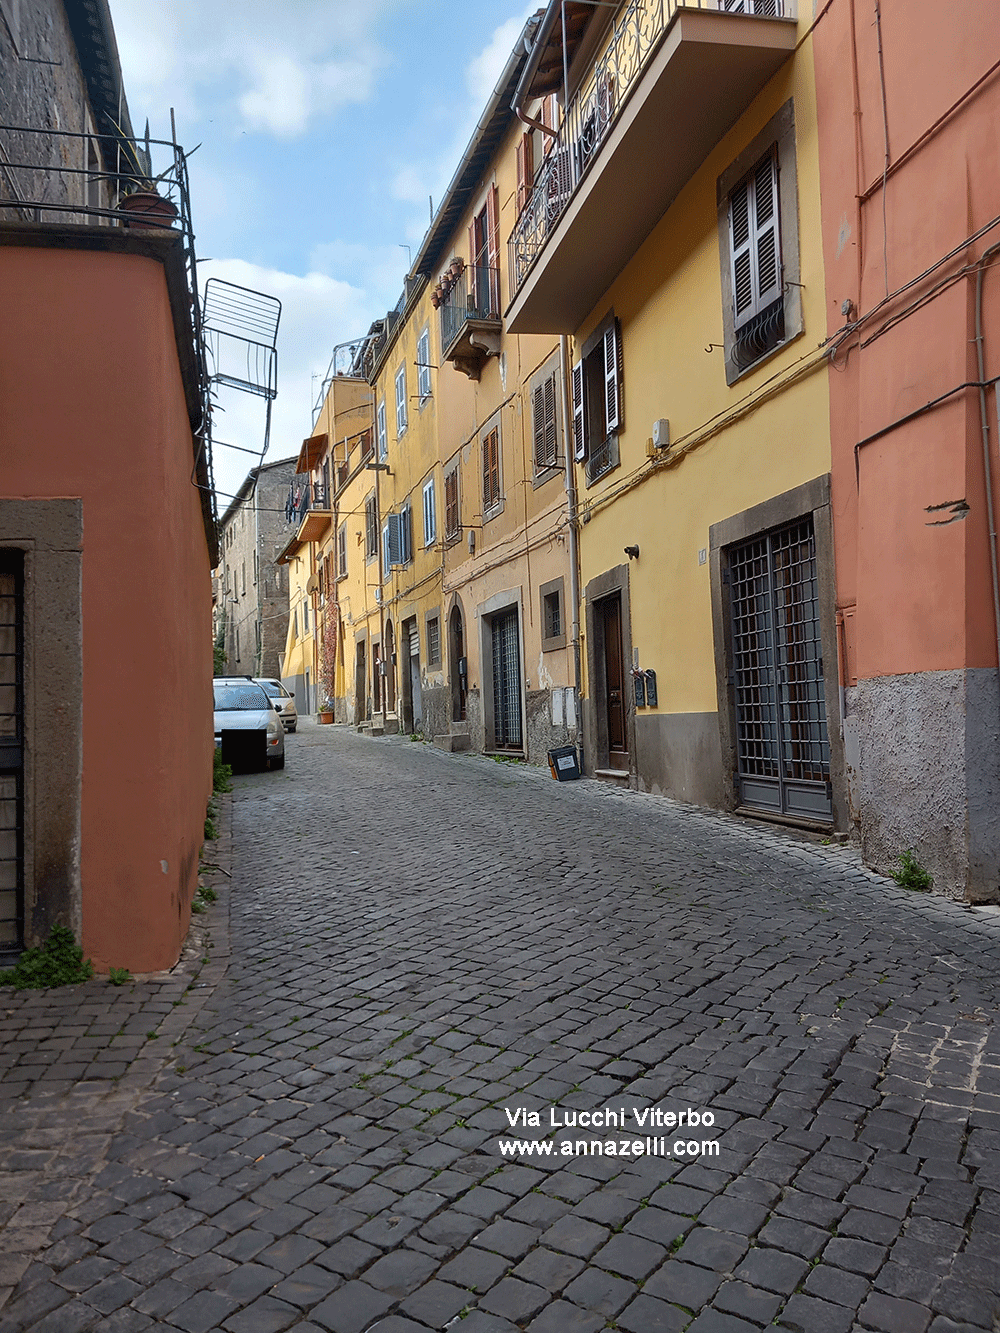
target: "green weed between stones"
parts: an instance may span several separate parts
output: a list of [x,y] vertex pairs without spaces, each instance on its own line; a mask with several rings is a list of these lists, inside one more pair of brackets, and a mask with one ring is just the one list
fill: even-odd
[[109,967],[108,978],[110,983],[116,986],[122,986],[133,980],[132,975],[127,968],[121,968]]
[[901,887],[918,892],[926,892],[931,889],[933,882],[932,877],[916,858],[915,850],[911,848],[900,853],[897,859],[896,868],[889,870],[890,877]]
[[75,984],[92,979],[94,971],[91,959],[84,960],[82,948],[76,944],[72,931],[65,927],[54,926],[47,942],[42,948],[25,950],[18,962],[2,982],[18,989],[41,989]]
[[214,750],[213,769],[213,792],[228,792],[233,789],[231,781],[232,769],[230,765],[223,763],[220,749]]

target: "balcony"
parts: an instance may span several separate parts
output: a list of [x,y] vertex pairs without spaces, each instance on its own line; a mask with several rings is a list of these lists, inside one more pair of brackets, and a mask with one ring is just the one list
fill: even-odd
[[443,358],[476,382],[480,379],[482,368],[489,357],[499,355],[502,324],[500,310],[499,269],[485,266],[472,266],[463,268],[453,279],[439,306]]
[[573,333],[633,256],[705,158],[794,51],[797,31],[793,0],[632,0],[616,17],[609,41],[572,100],[509,240],[508,253],[512,301],[507,313],[507,329],[514,333]]

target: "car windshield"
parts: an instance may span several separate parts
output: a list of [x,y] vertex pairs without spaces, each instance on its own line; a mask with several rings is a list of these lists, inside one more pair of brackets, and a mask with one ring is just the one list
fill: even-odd
[[215,701],[215,711],[230,711],[249,710],[258,711],[269,709],[268,701],[261,687],[249,682],[245,684],[218,684],[214,685]]
[[271,681],[260,681],[262,687],[271,698],[285,698],[290,697],[285,689],[280,685]]

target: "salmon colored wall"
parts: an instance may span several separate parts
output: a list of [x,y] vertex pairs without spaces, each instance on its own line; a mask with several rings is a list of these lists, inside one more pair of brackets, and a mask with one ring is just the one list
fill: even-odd
[[2,490],[13,496],[71,496],[83,499],[83,705],[82,908],[84,949],[99,968],[126,966],[135,971],[162,969],[175,963],[188,925],[211,777],[211,608],[209,558],[197,490],[191,485],[192,449],[163,265],[135,255],[49,249],[5,249],[0,267],[0,360],[4,408]]
[[[996,665],[978,391],[971,389],[860,448],[855,466],[855,445],[978,375],[973,341],[975,273],[960,278],[864,347],[857,346],[932,286],[978,260],[985,247],[1000,240],[1000,228],[969,244],[968,237],[1000,214],[1000,136],[997,131],[998,85],[996,75],[951,115],[945,114],[1000,58],[1000,32],[994,0],[966,0],[958,10],[925,0],[881,0],[890,171],[883,204],[881,184],[886,154],[874,0],[849,0],[826,10],[814,32],[829,333],[843,331],[842,301],[849,299],[865,321],[862,337],[849,339],[834,360],[830,378],[833,507],[839,606],[857,606],[851,647],[859,678]],[[1000,373],[1000,276],[989,274],[985,285],[986,377]],[[946,525],[935,522],[948,514],[928,507],[961,499],[969,505],[968,517]],[[893,295],[956,247],[958,256],[904,293]],[[990,390],[991,445],[997,485],[997,416]]]

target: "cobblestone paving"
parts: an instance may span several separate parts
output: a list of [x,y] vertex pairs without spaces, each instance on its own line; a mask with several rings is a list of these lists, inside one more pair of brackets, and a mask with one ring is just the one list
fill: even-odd
[[[229,955],[224,897],[212,912],[213,974],[176,1036],[161,1035],[155,1078],[138,1043],[101,1122],[85,1169],[46,1177],[56,1206],[44,1214],[48,1247],[24,1270],[0,1314],[6,1330],[225,1333],[410,1333],[451,1327],[464,1333],[675,1333],[747,1333],[767,1327],[798,1333],[993,1333],[1000,1328],[1000,915],[905,892],[863,870],[854,854],[590,782],[554,784],[544,772],[333,728],[306,728],[290,739],[286,771],[237,780]],[[645,1107],[711,1112],[715,1125],[681,1131],[680,1142],[718,1140],[719,1154],[677,1155],[673,1131],[660,1130],[671,1155],[620,1155]],[[0,1197],[14,1201],[18,1179],[44,1168],[18,1140],[44,1090],[19,1084],[0,1138]],[[627,1133],[579,1129],[550,1132],[551,1107],[559,1114],[626,1107]],[[85,1017],[43,995],[4,1036],[44,1020],[57,1042]],[[76,1082],[51,1091],[52,1152],[69,1153]],[[138,1033],[155,998],[137,988],[122,1037]],[[499,1139],[556,1143],[554,1154],[501,1155]],[[600,1141],[602,1155],[559,1156],[561,1138]],[[68,1079],[92,1079],[94,1068],[68,1045]],[[539,1128],[509,1128],[514,1108],[540,1112]],[[8,1228],[32,1224],[7,1208]]]

